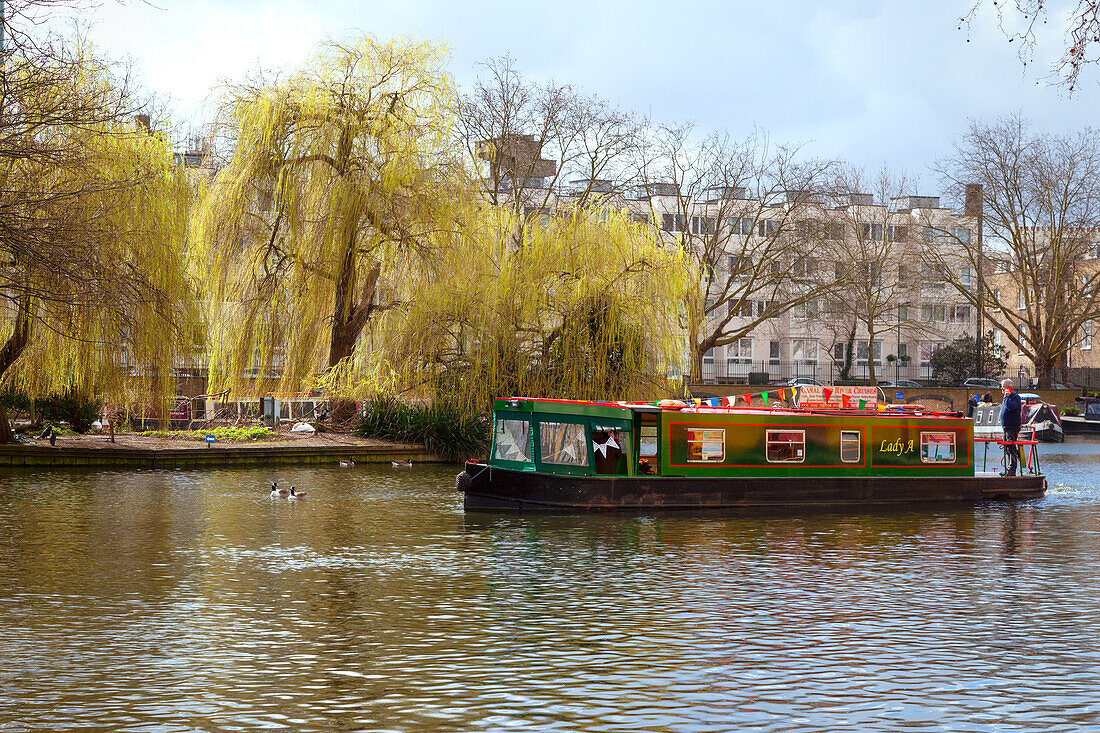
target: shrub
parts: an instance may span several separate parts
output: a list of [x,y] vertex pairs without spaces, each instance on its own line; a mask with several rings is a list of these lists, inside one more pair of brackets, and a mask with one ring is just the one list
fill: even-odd
[[1062,409],[1062,415],[1067,416],[1080,416],[1080,410],[1076,408],[1072,407],[1066,407]]
[[[99,418],[102,408],[102,401],[97,397],[90,398],[79,396],[74,389],[59,395],[52,395],[34,400],[35,413],[38,418],[56,425],[62,422],[68,422],[75,433],[86,433],[91,427],[92,422]],[[0,397],[7,411],[23,411],[29,413],[31,401],[25,393],[7,389]]]
[[144,436],[198,441],[205,440],[206,434],[213,434],[218,442],[246,442],[274,436],[274,432],[270,428],[264,427],[250,427],[246,428],[226,427],[220,427],[212,430],[170,431],[146,431],[138,434]]
[[484,451],[489,443],[488,421],[481,414],[461,409],[448,403],[435,403],[424,406],[408,406],[391,397],[377,396],[365,405],[355,433],[361,436],[393,441],[423,444],[428,451],[447,460],[459,461]]

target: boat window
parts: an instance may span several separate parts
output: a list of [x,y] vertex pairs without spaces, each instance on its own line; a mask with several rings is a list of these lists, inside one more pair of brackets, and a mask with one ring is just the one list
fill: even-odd
[[775,463],[801,463],[805,461],[805,430],[794,431],[786,430],[767,430],[766,437],[766,457],[768,462]]
[[653,457],[657,455],[658,451],[658,426],[641,424],[640,429],[639,457]]
[[620,460],[624,455],[622,428],[615,426],[592,425],[592,442],[596,474],[616,474],[625,472],[625,462],[620,466]]
[[849,463],[855,463],[860,461],[860,435],[859,431],[841,431],[840,456],[842,462]]
[[497,418],[494,439],[494,459],[522,462],[527,462],[531,461],[530,450],[530,423],[526,420],[518,420]]
[[921,432],[921,460],[925,463],[955,463],[955,432]]
[[687,462],[723,462],[725,457],[725,429],[694,429],[688,428],[687,433]]
[[541,459],[543,463],[576,466],[586,466],[588,462],[588,447],[585,428],[584,424],[569,423],[543,422],[539,425],[540,437]]

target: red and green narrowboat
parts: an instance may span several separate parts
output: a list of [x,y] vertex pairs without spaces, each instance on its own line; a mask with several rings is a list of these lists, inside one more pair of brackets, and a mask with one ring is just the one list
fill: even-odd
[[620,510],[700,509],[802,505],[847,505],[925,502],[1035,499],[1045,494],[1046,480],[1038,473],[1009,477],[975,471],[973,420],[955,414],[928,413],[906,406],[860,410],[708,407],[675,401],[657,403],[589,402],[524,398],[496,399],[489,460],[468,462],[456,481],[467,510],[527,509],[597,509]]

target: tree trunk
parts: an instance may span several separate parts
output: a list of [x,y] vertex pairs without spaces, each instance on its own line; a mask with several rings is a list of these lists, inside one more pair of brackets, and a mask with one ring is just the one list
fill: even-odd
[[[1035,359],[1036,375],[1039,388],[1049,389],[1053,381],[1054,359],[1049,357]],[[1026,388],[1028,385],[1019,385],[1020,388]]]
[[[19,301],[13,332],[3,347],[0,351],[0,378],[10,368],[23,352],[28,342],[31,330],[30,300],[27,296]],[[9,423],[6,410],[0,404],[0,443],[6,444],[13,443],[15,439]]]
[[365,277],[357,302],[353,305],[348,302],[349,294],[354,278],[354,251],[349,249],[349,255],[345,262],[344,276],[337,287],[330,343],[330,351],[328,367],[331,369],[353,353],[355,345],[371,313],[375,308],[373,303],[382,263],[375,263]]

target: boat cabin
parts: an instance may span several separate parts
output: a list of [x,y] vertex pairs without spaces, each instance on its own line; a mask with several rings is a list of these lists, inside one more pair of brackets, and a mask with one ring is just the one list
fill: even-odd
[[929,414],[894,408],[887,410],[812,410],[691,406],[683,403],[661,406],[648,403],[598,402],[513,398],[494,401],[494,426],[489,465],[515,470],[574,476],[909,476],[974,476],[973,421],[953,415]]

